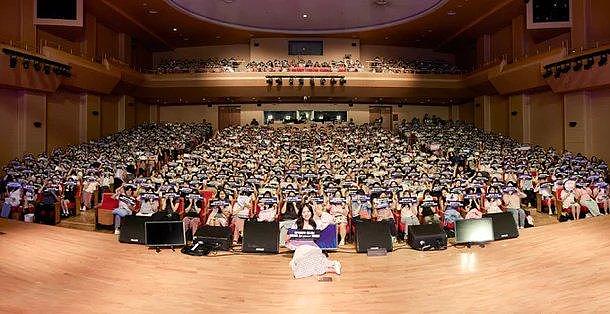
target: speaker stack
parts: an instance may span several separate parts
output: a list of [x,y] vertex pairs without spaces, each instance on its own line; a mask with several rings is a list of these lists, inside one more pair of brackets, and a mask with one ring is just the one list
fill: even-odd
[[445,250],[447,247],[447,237],[443,229],[437,224],[426,224],[422,225],[408,225],[408,233],[407,242],[413,249],[422,251],[431,250]]
[[279,224],[277,221],[271,222],[259,222],[255,220],[246,220],[244,226],[242,252],[249,253],[279,253]]

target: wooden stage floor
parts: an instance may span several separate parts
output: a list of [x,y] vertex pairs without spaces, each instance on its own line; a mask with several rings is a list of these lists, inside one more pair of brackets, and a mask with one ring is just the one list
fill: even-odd
[[474,247],[470,249],[451,247],[445,251],[427,252],[400,249],[384,257],[368,257],[364,254],[334,253],[330,256],[343,264],[343,275],[333,277],[333,282],[318,282],[316,278],[293,279],[288,264],[291,257],[289,253],[274,255],[230,255],[210,257],[192,257],[168,250],[157,253],[142,246],[118,243],[115,235],[0,220],[0,263],[0,312],[14,313],[29,312],[45,313],[136,312],[174,313],[191,312],[371,312],[576,312],[586,311],[607,312],[610,305],[610,216],[525,229],[518,239],[492,243],[484,248]]

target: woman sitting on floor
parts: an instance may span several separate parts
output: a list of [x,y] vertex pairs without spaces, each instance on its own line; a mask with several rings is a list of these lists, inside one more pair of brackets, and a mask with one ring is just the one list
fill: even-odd
[[[311,240],[292,239],[288,238],[287,247],[294,250],[294,254],[290,264],[293,274],[296,279],[317,275],[322,275],[328,273],[333,273],[340,274],[341,270],[341,264],[337,261],[333,261],[327,258],[319,247]],[[306,203],[299,211],[297,220],[291,229],[300,230],[321,230],[323,222],[321,220],[317,220],[314,214],[313,207]]]

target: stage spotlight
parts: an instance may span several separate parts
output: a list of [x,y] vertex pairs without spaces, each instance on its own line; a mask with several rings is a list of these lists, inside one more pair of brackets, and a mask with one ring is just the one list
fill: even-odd
[[35,71],[40,72],[42,68],[42,66],[39,62],[35,62],[34,65],[34,67]]
[[293,86],[294,84],[294,78],[290,77],[292,78],[289,78],[289,82],[288,80],[290,86]]
[[59,67],[53,67],[53,73],[56,75],[60,75],[61,73],[61,71]]
[[301,84],[301,86],[304,85],[304,79],[303,78],[299,78],[298,81],[300,86]]
[[340,85],[345,85],[346,83],[346,79],[345,78],[341,78],[339,82],[340,82]]
[[543,79],[544,77],[545,79],[551,77],[553,74],[553,72],[551,68],[549,67],[545,67],[545,71],[543,75]]
[[10,59],[10,61],[9,65],[11,69],[15,69],[17,65],[18,61],[17,57],[15,56],[11,56]]
[[569,72],[571,68],[571,64],[563,64],[562,67],[562,71],[563,73],[567,73]]
[[326,79],[325,78],[321,78],[320,81],[320,85],[324,86],[326,82]]
[[591,69],[595,62],[594,57],[591,56],[587,58],[587,62],[584,66],[584,69],[587,70]]
[[43,70],[45,74],[49,75],[51,71],[51,67],[48,65],[44,65],[44,69]]
[[582,60],[577,60],[574,65],[573,68],[574,71],[580,71],[583,65],[582,62]]
[[330,79],[330,84],[334,86],[334,84],[335,86],[337,82],[336,77],[335,79],[334,77]]
[[315,79],[314,78],[310,78],[310,86],[315,86]]
[[24,59],[22,63],[23,68],[27,70],[28,68],[29,70],[30,61],[26,59]]
[[276,85],[281,86],[283,82],[282,79],[283,78],[276,78]]
[[607,54],[602,54],[600,57],[599,63],[598,64],[599,66],[603,66],[607,64]]
[[271,78],[267,78],[266,81],[266,82],[268,85],[272,85],[273,84],[273,80]]

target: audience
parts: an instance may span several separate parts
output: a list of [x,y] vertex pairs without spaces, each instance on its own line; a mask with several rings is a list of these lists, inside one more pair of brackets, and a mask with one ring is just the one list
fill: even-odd
[[[48,156],[26,156],[9,164],[0,187],[5,193],[5,205],[25,204],[26,187],[40,185],[43,206],[54,204],[57,200],[73,198],[65,185],[76,184],[77,189],[88,189],[93,181],[102,182],[115,172],[115,182],[110,186],[119,202],[116,213],[116,232],[120,233],[120,218],[133,214],[150,215],[157,220],[183,220],[192,233],[202,224],[232,227],[235,244],[241,240],[245,220],[280,221],[282,244],[287,238],[288,230],[311,220],[309,227],[336,224],[339,244],[352,240],[353,224],[362,221],[378,221],[389,224],[393,239],[403,239],[409,225],[436,223],[451,231],[456,220],[467,218],[480,218],[483,213],[511,212],[520,229],[534,224],[526,207],[532,205],[531,191],[539,192],[548,212],[561,200],[565,219],[576,219],[608,213],[607,163],[595,158],[588,159],[581,155],[524,145],[504,136],[487,133],[468,124],[426,117],[422,120],[404,121],[394,133],[373,125],[336,124],[307,126],[303,128],[288,126],[279,129],[253,125],[232,127],[221,130],[209,141],[204,141],[212,133],[208,124],[151,124],[118,133],[98,141],[56,150]],[[294,264],[295,273],[308,273],[312,270]],[[333,264],[324,262],[315,272],[328,271]],[[136,161],[156,160],[151,169]],[[308,248],[306,254],[317,254],[315,250]]]
[[377,57],[368,61],[366,66],[356,59],[346,58],[338,60],[317,61],[307,60],[301,58],[289,60],[285,59],[280,60],[252,61],[243,64],[234,57],[220,59],[216,58],[163,59],[152,72],[160,74],[177,73],[210,73],[233,72],[355,72],[390,73],[440,74],[460,74],[464,72],[456,66],[446,61],[440,60],[433,60]]

